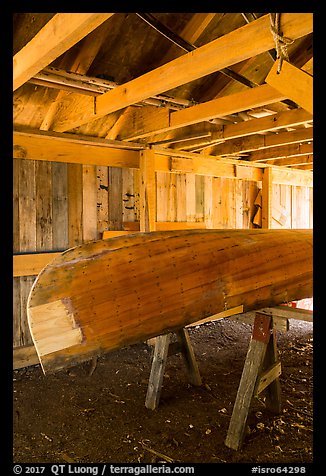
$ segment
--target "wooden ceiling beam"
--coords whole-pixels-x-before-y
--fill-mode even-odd
[[[294,131],[286,132],[282,132],[275,134],[263,135],[259,134],[227,141],[214,147],[214,154],[223,156],[240,153],[253,152],[251,151],[266,149],[266,148],[292,144],[300,142],[313,141],[313,127],[307,127],[309,128],[304,128]]]
[[[215,13],[195,13],[179,35],[183,39],[192,44],[195,44],[198,39],[208,26],[217,14]],[[185,53],[181,53],[181,49],[174,45],[172,45],[167,52],[160,61],[160,64],[164,64]]]
[[[63,100],[60,111],[52,128],[57,131],[66,131],[121,109],[149,97],[169,90],[212,73],[273,48],[274,41],[270,31],[270,22],[269,15],[265,15],[260,18],[193,51],[173,60],[98,97],[95,104],[92,98],[72,94]],[[312,13],[284,13],[282,19],[283,34],[293,39],[307,35],[313,30]]]
[[[293,127],[309,123],[313,121],[313,116],[309,113],[302,109],[295,109],[268,116],[262,118],[252,119],[245,122],[234,124],[224,126],[220,134],[220,139],[229,140],[249,136],[254,134],[267,132],[270,131],[274,131],[288,127]],[[210,153],[215,154],[215,147],[208,147],[208,150],[204,149],[201,153]]]
[[[253,152],[251,152],[248,158],[251,161],[265,162],[267,160],[279,159],[289,157],[309,154],[313,153],[313,143],[306,144],[297,143],[293,144],[282,146],[273,147]]]
[[[114,14],[115,13],[58,13],[35,35],[36,36],[13,57],[13,90],[16,90],[36,74],[77,43]]]
[[[104,39],[104,35],[103,26],[101,26],[92,32],[84,39],[80,48],[76,56],[72,60],[69,65],[69,71],[83,75],[88,71],[88,70],[96,57]],[[64,90],[59,90],[56,96],[47,111],[40,127],[41,130],[50,130],[54,121],[62,100],[68,93]]]
[[[137,150],[133,150],[121,148],[122,144],[116,141],[110,141],[103,139],[94,138],[87,136],[77,136],[73,134],[63,134],[33,130],[14,130],[13,137],[13,157],[16,158],[81,164],[86,165],[92,165],[137,168],[139,167],[139,155]],[[138,145],[138,149],[142,147]]]
[[[294,166],[290,165],[288,167],[289,169],[293,167],[294,168],[297,170],[311,171],[312,173],[313,169],[313,164],[305,164],[303,165],[298,165]]]
[[[281,71],[278,71],[279,61],[277,61],[273,66],[266,78],[265,82],[284,94],[304,109],[312,114],[313,112],[313,76],[306,72],[292,65],[286,61],[282,62]]]
[[[142,111],[134,111],[133,119],[130,123],[130,128],[125,128],[119,138],[126,140],[136,140],[146,137],[155,133],[159,133],[179,128],[225,116],[242,111],[270,104],[281,100],[286,97],[267,84],[266,84],[261,86],[216,99],[171,113],[167,110],[158,111],[152,109],[148,109],[146,114]]]
[[[182,32],[181,37],[185,40],[191,43],[195,43],[199,37],[203,32],[210,22],[215,16],[217,14],[207,13],[195,13]],[[106,136],[107,139],[114,139],[118,138],[120,133],[129,122],[130,115],[134,115],[131,107],[126,107],[128,108],[122,110],[120,115],[118,119],[111,129],[108,132]],[[160,65],[170,61],[176,57],[180,56],[180,49],[173,45],[169,49],[164,57],[160,61]]]
[[[270,165],[285,166],[289,166],[293,167],[297,166],[310,164],[311,166],[313,163],[313,154],[309,154],[307,155],[303,155],[284,158],[271,160],[267,162]]]

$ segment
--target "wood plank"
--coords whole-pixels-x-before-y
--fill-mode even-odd
[[[282,317],[290,319],[295,319],[309,322],[313,322],[313,311],[305,309],[295,308],[287,306],[275,306],[271,308],[265,308],[261,311],[268,313],[274,317]]]
[[[277,361],[279,362],[274,363],[269,369],[262,373],[261,377],[260,378],[256,392],[256,395],[258,395],[263,391],[277,378],[281,375],[281,362]]]
[[[298,143],[289,145],[282,147],[284,146],[273,147],[258,151],[250,153],[249,160],[252,161],[263,161],[263,162],[275,159],[288,158],[288,157],[297,156],[311,154],[313,153],[313,143],[306,143],[302,144]]]
[[[186,179],[186,219],[188,223],[191,222],[196,222],[196,186],[195,188],[196,182],[196,176],[193,174],[187,174]]]
[[[23,158],[27,159],[74,163],[88,165],[101,165],[123,167],[139,167],[139,156],[137,151],[112,148],[107,148],[102,140],[91,141],[88,137],[88,142],[84,142],[80,136],[68,137],[65,135],[58,136],[51,133],[42,133],[14,131],[13,137],[14,153],[14,158]]]
[[[313,140],[313,127],[306,128],[288,132],[279,132],[278,134],[258,135],[246,136],[246,137],[228,140],[221,144],[214,146],[214,155],[224,156],[233,154],[251,152],[257,150],[263,150],[267,148],[275,146],[288,145],[296,143],[311,141]]]
[[[35,161],[21,160],[19,168],[19,251],[36,251],[36,193],[35,170]],[[34,281],[34,277],[25,277],[20,277],[20,308],[21,310],[19,323],[20,329],[20,341],[21,345],[30,345],[32,341],[27,319],[27,299],[31,288]]]
[[[250,228],[250,213],[251,209],[250,196],[250,183],[252,182],[247,181],[243,181],[242,186],[242,206],[243,218],[242,227],[245,229]]]
[[[313,197],[314,197],[313,193],[313,189],[311,188],[309,188],[309,223],[308,228],[313,228]]]
[[[271,165],[285,166],[294,167],[301,165],[313,165],[313,156],[312,154],[310,155],[304,155],[294,156],[287,158],[271,160],[268,161],[268,164]]]
[[[13,89],[14,91],[65,52],[114,14],[115,13],[58,13],[35,35],[36,36],[13,57]]]
[[[261,118],[253,119],[235,124],[225,125],[221,137],[219,138],[227,140],[259,133],[271,131],[275,131],[281,128],[292,127],[312,122],[313,116],[303,109],[295,109],[282,112]]]
[[[155,164],[155,159],[154,152],[152,149],[140,152],[140,231],[154,231],[156,227],[156,187]]]
[[[166,221],[167,213],[167,202],[168,204],[167,196],[166,179],[167,173],[163,172],[156,172],[156,189],[157,199],[156,216],[157,222]]]
[[[19,222],[20,224],[19,215],[19,182],[20,172],[19,168],[20,168],[21,161],[17,159],[13,159],[13,205],[13,251],[16,252],[20,250],[20,239]]]
[[[34,345],[27,346],[19,346],[14,348],[13,353],[13,368],[14,370],[30,366],[39,364],[39,359]]]
[[[218,177],[213,177],[212,182],[212,201],[213,205],[212,210],[212,228],[219,229],[224,227],[222,220],[222,210],[221,206],[222,202],[222,178]]]
[[[241,447],[244,436],[247,420],[251,405],[252,399],[255,393],[256,381],[261,371],[267,347],[266,342],[252,338],[250,342],[236,398],[225,442],[226,446],[232,449],[237,450]]]
[[[22,160],[20,164],[19,173],[19,231],[20,251],[36,251],[36,206],[35,163],[34,161]]]
[[[69,247],[77,246],[82,243],[83,239],[82,220],[82,206],[83,202],[82,191],[83,182],[82,177],[82,166],[78,164],[69,164],[67,174],[68,211],[68,239]]]
[[[37,253],[29,254],[13,255],[13,277],[26,276],[33,276],[38,275],[41,270],[49,263],[55,258],[59,256],[61,252],[53,252],[49,253]]]
[[[121,230],[122,228],[123,213],[122,198],[122,169],[115,167],[109,167],[108,172],[108,177],[109,181],[108,186],[108,198],[109,228],[112,230]]]
[[[170,334],[164,334],[156,337],[155,347],[153,359],[147,392],[145,404],[146,408],[153,410],[157,408],[159,402],[162,386],[164,374],[168,353],[169,344],[170,340]]]
[[[287,332],[289,329],[289,320],[285,317],[273,316],[273,328],[278,331],[281,332]],[[232,315],[231,314],[230,319],[236,321],[252,325],[254,324],[255,314],[255,312],[249,312],[245,313]],[[265,308],[264,310],[260,310],[260,312],[265,312]]]
[[[126,235],[134,233],[134,231],[116,230],[118,231],[110,230],[104,230],[102,234],[102,239],[107,239],[112,238],[118,236]]]
[[[235,228],[244,228],[243,222],[244,220],[244,210],[243,189],[243,184],[244,183],[239,180],[235,180],[234,182],[235,204]]]
[[[203,383],[200,374],[198,364],[196,360],[193,348],[190,339],[189,332],[185,327],[177,331],[177,337],[180,344],[182,356],[185,364],[188,377],[190,383],[195,386],[199,386]]]
[[[313,77],[308,73],[296,67],[284,60],[282,63],[281,71],[278,73],[279,60],[275,62],[265,80],[270,85],[281,92],[286,95],[286,97],[292,100],[313,115]]]
[[[204,179],[204,222],[207,229],[213,228],[212,210],[213,208],[213,181],[212,177],[209,177],[205,176]]]
[[[186,158],[173,156],[171,158],[166,164],[168,171],[179,173],[184,172],[190,174],[218,176],[228,178],[235,178],[261,181],[262,173],[259,168],[255,169],[247,167],[247,165],[242,166],[241,162],[237,161],[232,162],[230,159],[216,159],[195,154],[187,153],[190,155]],[[156,160],[156,170],[162,170],[164,166],[164,162],[159,156]]]
[[[176,174],[176,221],[180,223],[181,222],[185,222],[186,220],[186,174]],[[158,226],[158,222],[157,225],[157,229],[159,229]]]
[[[33,284],[36,278],[32,276],[25,276],[20,278],[20,304],[21,310],[20,323],[20,327],[21,345],[26,346],[32,344],[32,337],[30,331],[27,314],[27,304],[29,295]]]
[[[97,228],[98,234],[100,234],[109,227],[109,216],[108,189],[109,185],[108,168],[109,167],[101,166],[96,168],[97,174]]]
[[[67,164],[54,162],[52,164],[52,231],[53,249],[64,249],[68,248],[68,193],[67,189],[68,185],[67,176]]]
[[[201,222],[185,222],[177,221],[173,222],[161,221],[156,221],[156,230],[159,231],[175,230],[196,229],[205,229],[205,223]],[[131,231],[139,231],[140,229],[139,222],[124,222],[123,226],[124,230]]]
[[[208,322],[212,322],[220,319],[229,317],[234,315],[238,315],[242,313],[243,311],[243,305],[241,305],[213,315],[201,320],[194,323],[189,324],[187,327],[192,327],[200,325]]]
[[[309,171],[293,170],[286,168],[272,166],[273,174],[273,182],[276,183],[285,185],[300,186],[313,187],[313,176],[310,171],[310,175],[303,175]]]
[[[82,210],[82,217],[83,221],[82,223],[83,241],[93,240],[99,238],[97,230],[97,187],[96,166],[82,165],[82,178],[83,194],[82,201],[83,199]]]
[[[13,332],[13,346],[16,347],[21,345],[22,341],[20,321],[21,321],[21,312],[20,291],[21,293],[20,286],[20,278],[14,278],[13,281]]]
[[[166,220],[170,222],[174,222],[176,219],[176,210],[177,206],[176,199],[176,178],[177,174],[166,174],[166,179],[167,199],[168,199],[167,206],[167,211]]]
[[[123,222],[134,221],[136,217],[135,208],[135,204],[134,181],[134,171],[131,169],[122,168],[122,200],[123,204],[122,217]]]
[[[204,176],[196,175],[195,178],[195,183],[196,205],[196,222],[203,222],[204,220],[204,211],[205,193]]]
[[[52,232],[53,228],[52,221],[52,164],[47,162],[35,162],[36,197],[36,249],[40,251],[43,250],[47,250],[52,248]]]
[[[281,373],[281,363],[279,359],[277,347],[277,336],[275,326],[273,326],[273,318],[272,320],[272,330],[266,351],[263,367],[263,373],[261,374],[259,382],[256,383],[256,393],[258,390],[260,394],[263,390],[264,393],[266,408],[271,412],[275,414],[280,414],[282,409],[281,402],[281,386],[279,377]]]
[[[219,70],[268,50],[274,47],[274,41],[269,30],[270,22],[269,15],[265,15],[255,21],[229,33],[201,47],[124,84],[98,97],[97,101],[96,114],[94,114],[93,100],[89,97],[71,94],[68,98],[64,99],[60,113],[53,125],[53,129],[57,131],[65,131],[111,113],[149,97],[169,90]],[[300,13],[284,13],[282,17],[282,26],[283,34],[294,39],[312,33],[312,14]],[[254,36],[255,41],[251,41]]]
[[[273,173],[273,169],[269,168],[265,168],[264,170],[262,182],[262,228],[266,228],[268,229],[272,228],[272,198],[273,182],[274,178]]]

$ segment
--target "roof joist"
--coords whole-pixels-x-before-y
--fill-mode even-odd
[[[53,125],[53,129],[57,131],[66,131],[121,109],[151,96],[156,95],[217,71],[268,50],[274,47],[274,41],[270,31],[270,24],[269,15],[265,15],[260,18],[209,43],[166,64],[114,89],[98,97],[94,105],[94,99],[72,94],[65,98]],[[311,13],[284,13],[282,19],[282,27],[284,35],[294,39],[310,34],[313,28]]]
[[[286,97],[267,84],[261,86],[209,101],[171,113],[167,110],[158,111],[151,108],[144,111],[133,111],[133,117],[129,127],[124,128],[123,133],[120,134],[121,139],[130,140],[137,140],[153,134],[169,131],[201,122],[208,121],[217,118],[280,101]]]
[[[83,38],[109,18],[115,13],[58,13],[35,35],[36,36],[13,57],[13,90],[16,90],[36,74],[73,46]]]
[[[262,150],[272,147],[282,146],[309,141],[313,141],[313,127],[307,127],[295,131],[283,132],[265,135],[256,134],[242,138],[232,139],[214,147],[214,154],[223,156],[227,155],[251,152],[253,151]]]

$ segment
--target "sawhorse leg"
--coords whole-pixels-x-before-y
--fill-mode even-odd
[[[154,353],[145,404],[146,408],[154,410],[158,407],[162,386],[164,373],[168,355],[170,355],[181,352],[185,363],[189,381],[193,385],[201,385],[202,382],[198,367],[190,340],[189,334],[187,330],[184,328],[176,332],[178,340],[178,343],[171,343],[172,334],[165,334],[155,338],[155,344]]]
[[[257,312],[255,318],[252,336],[246,358],[231,418],[225,444],[232,449],[237,450],[241,447],[246,427],[247,418],[249,413],[253,398],[264,390],[266,391],[266,407],[275,413],[279,413],[281,409],[281,394],[279,376],[281,373],[281,364],[277,357],[276,336],[273,326],[273,321],[271,316]]]

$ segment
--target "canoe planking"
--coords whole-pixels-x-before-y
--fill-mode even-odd
[[[27,306],[28,321],[32,336],[44,373],[51,372],[73,365],[101,354],[175,330],[223,311],[242,305],[244,312],[274,306],[284,302],[312,297],[312,230],[259,229],[249,230],[180,230],[139,233],[90,242],[67,250],[45,267],[35,281],[30,293]]]

